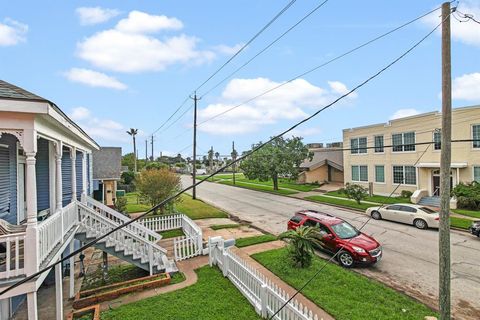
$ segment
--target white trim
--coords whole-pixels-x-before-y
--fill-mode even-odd
[[[368,137],[366,136],[361,136],[359,137],[353,137],[355,138],[350,137],[350,152],[349,154],[354,156],[367,155],[368,153]],[[359,151],[364,148],[359,148],[361,147],[360,146],[359,140],[365,138],[366,141],[365,152],[361,152]],[[358,146],[356,149],[358,152],[356,153],[352,153],[353,149],[352,140],[357,140]]]
[[[351,165],[350,167],[351,181],[354,182],[360,182],[367,183],[369,182],[368,177],[368,165],[364,164],[354,164],[356,165]],[[365,181],[363,180],[353,180],[352,167],[354,167],[354,166],[358,167],[358,171],[359,179],[360,179],[360,168],[361,166],[365,166],[367,169],[367,180]]]
[[[373,154],[378,155],[385,154],[385,139],[384,134],[375,134],[373,137]],[[376,152],[375,148],[376,148],[375,142],[376,142],[375,138],[377,137],[382,137],[382,147],[383,151],[381,152]]]
[[[374,183],[377,184],[382,184],[382,185],[386,184],[386,178],[385,169],[385,165],[379,165],[374,165]],[[384,181],[382,182],[377,182],[376,179],[377,181],[376,168],[377,166],[379,167],[383,167],[383,169]]]
[[[412,130],[414,131],[395,132],[390,133],[391,137],[391,141],[392,141],[391,145],[392,145],[391,149],[391,153],[393,154],[397,154],[402,153],[400,154],[411,153],[415,153],[417,152],[416,143],[417,137],[416,131]],[[413,132],[414,134],[414,143],[413,141],[414,150],[406,150],[408,151],[403,150],[405,147],[404,135],[407,133],[411,133]],[[400,151],[394,151],[394,142],[393,135],[401,135],[402,139],[401,146],[402,146],[402,150]]]
[[[472,140],[474,139],[473,134],[473,126],[480,126],[480,124],[478,123],[474,123],[470,124],[470,130],[471,128],[470,137]],[[473,151],[480,151],[480,147],[475,147],[473,146],[474,142],[475,141],[472,141],[471,145],[470,143],[470,149]]]
[[[392,169],[392,185],[408,186],[413,187],[417,187],[418,190],[418,181],[419,179],[417,170],[419,169],[412,165],[399,165],[393,164],[391,165]],[[394,166],[401,167],[403,167],[403,173],[402,171],[403,177],[404,182],[405,180],[405,167],[413,167],[415,168],[416,180],[415,178],[416,182],[415,184],[397,183],[395,183],[394,174]]]

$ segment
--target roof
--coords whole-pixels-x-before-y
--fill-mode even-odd
[[[49,100],[39,96],[24,89],[9,83],[5,81],[0,79],[0,99],[9,100],[15,100],[37,102],[44,102],[48,104],[63,117],[72,125],[76,128],[98,147],[99,147],[95,140],[88,135],[83,129],[66,115],[56,104]]]
[[[101,147],[100,150],[94,150],[92,154],[93,160],[93,179],[98,180],[119,180],[121,176],[121,169],[122,151],[121,147]]]
[[[310,171],[315,169],[326,164],[327,164],[343,172],[343,153],[341,148],[320,148],[318,149],[312,149],[309,151],[313,152],[313,156],[311,160],[307,159],[300,165],[300,168],[306,169]]]

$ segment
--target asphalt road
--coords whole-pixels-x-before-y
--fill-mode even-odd
[[[366,268],[355,268],[356,271],[377,279],[392,287],[399,289],[433,307],[437,307],[438,287],[438,232],[434,230],[418,230],[412,226],[386,221],[378,221],[371,219],[362,231],[373,236],[382,244],[384,252],[383,259],[377,265]],[[295,211],[302,209],[314,209],[336,215],[359,227],[366,221],[368,217],[353,211],[293,198],[208,182],[197,187],[197,197],[242,219],[249,221],[254,225],[273,234],[278,234],[286,229],[286,223]],[[480,239],[463,232],[452,231],[451,238],[452,284],[452,308],[456,319],[479,319],[480,315]],[[183,176],[182,180],[185,186],[191,183],[191,177]]]

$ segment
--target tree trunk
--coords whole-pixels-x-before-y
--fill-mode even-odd
[[[273,188],[275,191],[279,190],[278,187],[278,176],[279,175],[275,174],[272,176],[273,184]]]

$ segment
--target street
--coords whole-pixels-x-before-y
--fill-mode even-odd
[[[365,268],[355,268],[356,271],[374,278],[390,286],[407,293],[412,296],[433,307],[437,307],[438,285],[438,233],[434,230],[419,230],[412,226],[386,221],[378,221],[371,219],[362,231],[374,237],[382,244],[384,251],[383,260],[376,266]],[[255,226],[269,232],[277,235],[286,229],[286,223],[295,211],[302,209],[313,209],[336,215],[359,227],[369,218],[356,212],[298,199],[223,185],[210,182],[206,182],[197,187],[197,197],[242,219],[250,222]],[[452,306],[455,318],[462,319],[478,319],[480,312],[480,239],[463,232],[452,231],[451,237],[452,285]],[[183,176],[182,181],[185,187],[191,183],[191,177]]]

